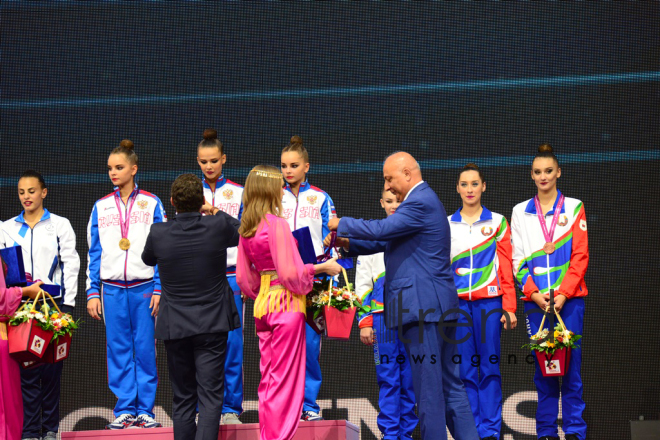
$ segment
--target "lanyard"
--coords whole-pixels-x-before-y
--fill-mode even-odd
[[[125,218],[122,218],[122,211],[119,200],[120,199],[118,190],[115,194],[115,200],[116,204],[119,214],[121,233],[122,238],[127,238],[129,229],[130,221],[130,216],[132,211],[133,205],[137,197],[134,190],[129,197],[130,202],[130,206],[128,207],[128,211]]]
[[[555,229],[559,218],[564,201],[564,195],[560,194],[553,216],[551,223],[550,230],[548,230],[546,223],[545,218],[543,214],[538,195],[534,197],[534,201],[537,212],[537,216],[539,220],[544,236],[546,243],[552,243]]]

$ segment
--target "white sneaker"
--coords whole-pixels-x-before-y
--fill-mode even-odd
[[[125,429],[133,425],[136,419],[133,415],[129,414],[123,414],[118,417],[110,424],[106,425],[106,429],[111,430]]]
[[[234,413],[223,413],[221,417],[221,425],[229,425],[242,424],[238,416],[238,414]]]
[[[145,414],[140,414],[135,421],[134,425],[141,428],[157,428],[162,426],[161,424],[156,421],[151,417],[150,416]]]
[[[301,421],[321,421],[325,419],[318,413],[311,411],[304,411],[302,414]]]

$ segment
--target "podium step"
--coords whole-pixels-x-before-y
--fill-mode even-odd
[[[359,440],[359,428],[351,423],[344,420],[325,420],[314,422],[301,422],[293,440]],[[173,428],[168,428],[142,429],[131,429],[117,430],[65,432],[61,434],[61,440],[118,440],[122,439],[135,440],[173,440]],[[260,433],[258,424],[244,424],[240,425],[221,425],[218,440],[259,440]]]

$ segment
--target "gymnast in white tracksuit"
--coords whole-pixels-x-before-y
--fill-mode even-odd
[[[26,273],[29,279],[40,280],[47,284],[54,284],[60,286],[60,296],[56,300],[62,312],[71,313],[74,307],[78,288],[78,277],[80,266],[80,259],[76,249],[76,237],[70,222],[65,218],[52,213],[43,207],[43,202],[48,192],[45,181],[39,172],[28,170],[20,178],[18,184],[19,198],[23,207],[21,214],[3,223],[0,229],[0,247],[21,246]],[[21,369],[21,384],[24,414],[22,438],[38,438],[57,435],[59,428],[60,387],[63,361],[52,364],[44,364],[28,369]]]

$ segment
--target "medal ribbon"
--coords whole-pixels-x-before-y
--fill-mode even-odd
[[[552,243],[555,229],[559,218],[564,201],[564,195],[560,194],[554,213],[551,223],[550,230],[548,231],[547,227],[538,196],[538,195],[534,197],[534,201],[537,212],[537,216],[541,225],[544,236],[546,243]]]
[[[129,229],[130,219],[130,215],[132,211],[133,205],[136,199],[135,190],[134,190],[129,197],[129,201],[132,198],[130,202],[130,206],[128,207],[128,211],[125,219],[122,218],[122,210],[120,204],[119,190],[115,194],[115,200],[117,208],[119,212],[120,221],[121,233],[122,238],[127,238]]]

